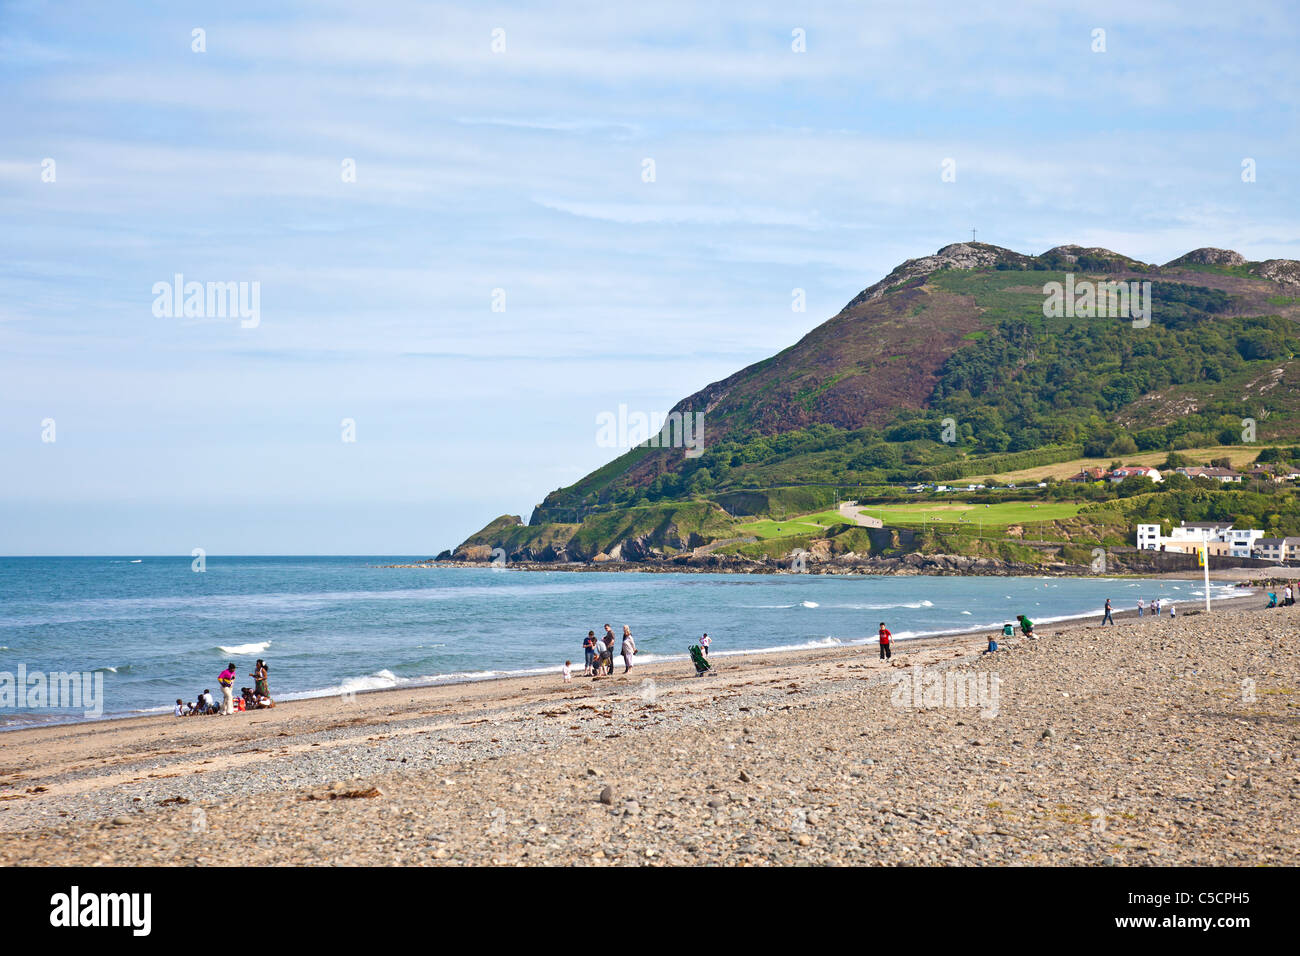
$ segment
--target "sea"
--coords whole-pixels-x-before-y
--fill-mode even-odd
[[[586,631],[630,625],[640,651],[637,661],[680,660],[689,673],[687,648],[708,631],[714,657],[754,650],[787,650],[871,643],[882,620],[898,640],[977,629],[993,631],[1022,613],[1038,624],[1099,615],[1107,597],[1117,610],[1133,609],[1138,601],[1204,602],[1200,582],[1107,578],[766,575],[545,571],[498,568],[397,568],[417,559],[408,556],[206,557],[206,570],[194,571],[190,557],[0,557],[0,728],[164,712],[210,688],[219,700],[217,676],[229,661],[237,664],[237,688],[254,684],[249,673],[258,657],[267,661],[271,695],[282,700],[394,687],[465,682],[507,676],[557,674],[566,659],[580,663]],[[21,673],[29,691],[40,675],[79,674],[88,694],[102,681],[94,709],[81,700],[33,699],[17,687]],[[1211,584],[1211,600],[1244,593],[1228,585]]]

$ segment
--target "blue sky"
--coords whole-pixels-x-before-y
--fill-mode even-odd
[[[622,405],[651,412],[792,343],[897,264],[971,235],[1030,254],[1073,241],[1160,263],[1198,246],[1232,247],[1250,258],[1298,258],[1296,8],[1286,3],[1213,3],[785,4],[620,4],[252,3],[0,3],[0,554],[437,553],[502,512],[519,513],[613,456],[596,444],[596,415]],[[260,283],[260,322],[250,329],[231,319],[156,317],[152,287],[180,273],[188,280]],[[806,289],[807,312],[791,311],[792,289]],[[1242,159],[1255,160],[1256,182],[1242,183]],[[956,182],[940,181],[944,159],[956,160]],[[342,419],[356,421],[356,442],[342,442]],[[1105,31],[1105,52],[1092,52],[1094,29]]]

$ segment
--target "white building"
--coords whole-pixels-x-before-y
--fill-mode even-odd
[[[1159,524],[1137,524],[1137,548],[1147,550],[1161,550],[1193,554],[1203,544],[1208,542],[1211,554],[1228,554],[1238,557],[1251,557],[1256,548],[1256,543],[1264,537],[1264,532],[1256,529],[1234,529],[1230,523],[1216,522],[1183,523],[1172,528],[1169,535],[1163,535]]]
[[[1110,483],[1119,483],[1129,477],[1144,477],[1156,483],[1163,482],[1162,475],[1157,469],[1141,465],[1136,466],[1125,466],[1112,470],[1108,476]]]
[[[1255,529],[1231,529],[1224,535],[1224,540],[1231,545],[1233,555],[1239,557],[1251,557],[1253,553],[1256,542],[1264,537],[1264,531]]]

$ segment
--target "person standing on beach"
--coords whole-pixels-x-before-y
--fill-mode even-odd
[[[886,627],[884,622],[880,622],[879,626],[878,637],[880,652],[880,659],[887,660],[892,658],[891,648],[892,634]]]
[[[1142,618],[1144,613],[1144,604],[1142,599],[1138,599],[1137,604],[1137,609],[1139,618]]]
[[[571,661],[566,660],[566,661],[562,669],[563,682],[567,683],[571,682],[572,668]]]
[[[232,689],[236,674],[234,662],[228,664],[227,669],[220,673],[218,679],[222,694],[221,715],[234,714],[233,695]]]
[[[1112,616],[1112,601],[1108,598],[1105,603],[1104,614],[1102,625],[1109,623],[1112,625],[1115,623]]]
[[[255,678],[255,687],[254,692],[256,696],[270,698],[268,687],[268,670],[266,664],[262,659],[258,659],[254,671],[249,674]]]
[[[610,625],[606,623],[603,641],[605,646],[602,655],[604,662],[606,673],[612,675],[614,649],[616,641],[616,637]]]
[[[627,674],[632,668],[632,658],[637,652],[635,643],[630,630],[630,626],[624,625],[621,651],[625,664],[625,669],[624,673]]]
[[[593,672],[593,666],[596,653],[596,638],[593,630],[589,630],[588,634],[584,640],[583,645],[585,663],[583,676],[591,676]]]
[[[702,654],[707,659],[709,655],[709,651],[711,644],[711,639],[707,633],[704,633],[701,639],[700,644]]]
[[[1171,603],[1170,610],[1170,618],[1173,619],[1176,617],[1176,605]]]

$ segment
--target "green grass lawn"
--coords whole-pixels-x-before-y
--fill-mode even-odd
[[[966,522],[972,527],[1003,528],[1017,524],[1029,524],[1074,517],[1083,505],[1073,503],[1013,501],[988,504],[934,502],[859,506],[861,513],[881,519],[886,525],[913,526],[936,522],[949,523]],[[794,517],[781,521],[766,519],[735,525],[735,534],[755,537],[762,540],[795,536],[818,535],[827,528],[847,521],[837,511],[826,511]]]
[[[838,524],[848,523],[852,523],[851,519],[846,518],[838,510],[829,510],[809,515],[799,516],[798,520],[814,524],[822,525],[828,527]]]
[[[964,520],[973,525],[981,524],[986,527],[1004,527],[1012,525],[1069,518],[1077,515],[1082,505],[1073,503],[1013,501],[994,503],[988,505],[969,503],[923,502],[892,505],[868,505],[861,508],[862,513],[879,518],[886,524],[916,526],[931,522],[958,522]]]
[[[753,536],[762,539],[800,535],[818,534],[823,531],[825,526],[818,523],[813,523],[804,519],[813,516],[804,516],[800,518],[782,521],[764,520],[737,525],[735,531],[737,535]]]
[[[738,535],[754,536],[762,540],[772,538],[805,535],[815,535],[837,524],[851,523],[836,510],[830,510],[814,513],[795,516],[785,520],[764,519],[737,525],[734,532]]]

